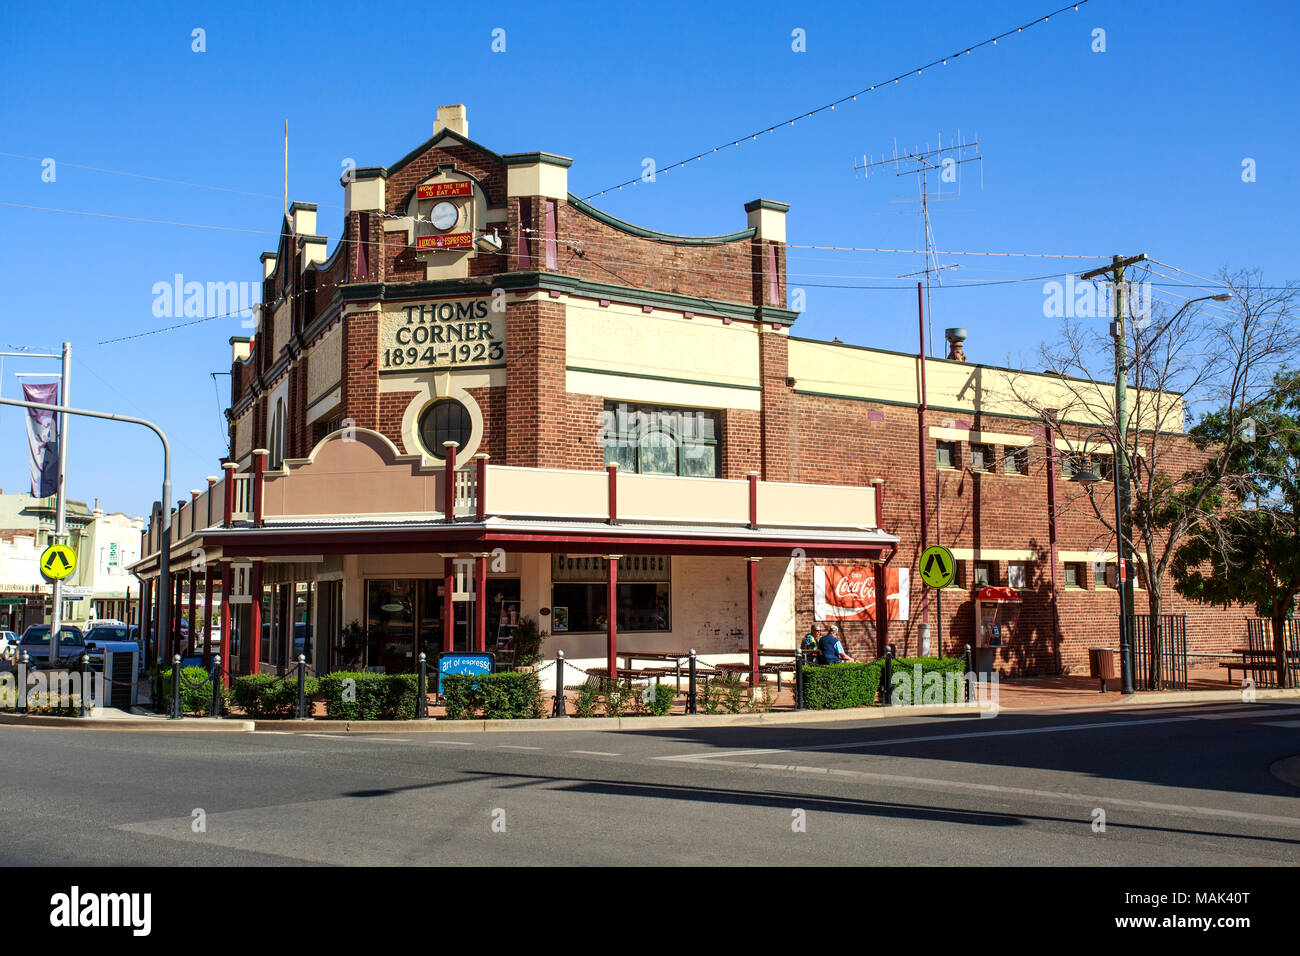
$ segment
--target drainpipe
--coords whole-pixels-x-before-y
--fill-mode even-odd
[[[1046,446],[1049,553],[1054,644],[1054,660],[1057,674],[1062,673],[1061,645],[1061,631],[1059,609],[1059,595],[1057,573],[1058,538],[1057,521],[1056,478],[1057,472],[1052,421],[1057,413],[1057,409],[1047,409],[1045,420],[1045,442]]]

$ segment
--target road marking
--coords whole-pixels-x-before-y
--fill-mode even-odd
[[[571,750],[570,753],[588,755],[594,755],[616,757],[622,755],[618,753],[583,750]]]
[[[542,749],[541,747],[533,746],[499,744],[497,748],[504,749],[510,749],[534,751],[538,751]]]
[[[1114,807],[1254,822],[1300,828],[1300,816],[1278,816],[1192,805],[1173,804],[1086,794],[1043,790],[862,771],[795,765],[765,764],[718,760],[710,763],[762,770],[779,770],[868,780],[885,785],[898,785],[940,790],[1021,796],[1057,802],[1074,803],[1089,807]],[[1014,814],[1015,810],[1003,812]]]
[[[684,761],[714,760],[718,757],[771,753],[821,752],[927,742],[951,741],[992,737],[1071,732],[1133,726],[1153,725],[1198,720],[1221,719],[1245,719],[1295,713],[1295,707],[1247,711],[1236,714],[1195,714],[1158,718],[1093,722],[1080,724],[928,735],[792,747],[779,747],[727,752],[708,751],[682,755],[671,755],[652,758],[659,760]]]

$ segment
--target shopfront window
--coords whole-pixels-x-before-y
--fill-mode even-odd
[[[556,633],[571,632],[579,633],[604,632],[608,625],[607,559],[595,556],[554,555],[552,563],[552,631]],[[621,631],[667,631],[671,629],[670,605],[671,601],[670,557],[659,555],[632,555],[619,559],[616,627]]]
[[[384,673],[404,673],[413,669],[415,650],[415,590],[417,582],[410,580],[367,580],[367,648],[366,667]]]
[[[717,412],[664,406],[645,406],[619,402],[606,402],[601,439],[604,445],[605,463],[618,463],[620,470],[634,473],[708,477],[718,477],[719,471]]]
[[[264,586],[262,590],[261,631],[259,646],[259,662],[271,662],[272,633],[273,627],[274,588],[270,586]]]
[[[314,583],[298,582],[295,586],[293,610],[293,623],[294,643],[292,653],[294,664],[299,656],[302,655],[310,665],[314,661],[313,653],[312,612],[316,587]]]

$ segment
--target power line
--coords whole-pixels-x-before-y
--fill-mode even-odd
[[[996,45],[998,41],[1048,21],[1050,17],[1072,9],[1076,11],[1089,0],[1080,1],[1059,9],[1020,26],[966,47],[958,51],[874,84],[768,127],[760,129],[695,155],[655,170],[655,175],[681,167],[724,149],[736,147],[746,140],[753,141],[761,135],[766,135],[786,126],[792,126],[798,121],[809,118],[826,111],[832,111],[839,105],[857,100],[859,96],[866,95],[883,86],[897,84],[903,79],[920,75],[926,70],[939,66],[946,66],[950,59],[954,60],[987,45]],[[584,197],[588,200],[614,190],[620,190],[625,186],[636,186],[640,179],[632,178],[621,183],[610,186]]]
[[[210,190],[263,199],[270,199],[280,202],[282,197],[214,185],[137,173],[94,166],[58,159],[54,159],[56,165],[162,183]],[[0,157],[39,162],[51,157],[38,157],[0,151]],[[330,205],[329,208],[344,208],[340,206]]]

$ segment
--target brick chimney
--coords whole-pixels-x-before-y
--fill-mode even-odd
[[[468,128],[467,111],[464,104],[437,106],[436,119],[433,126],[433,132],[435,136],[445,128],[463,137],[468,138]]]

